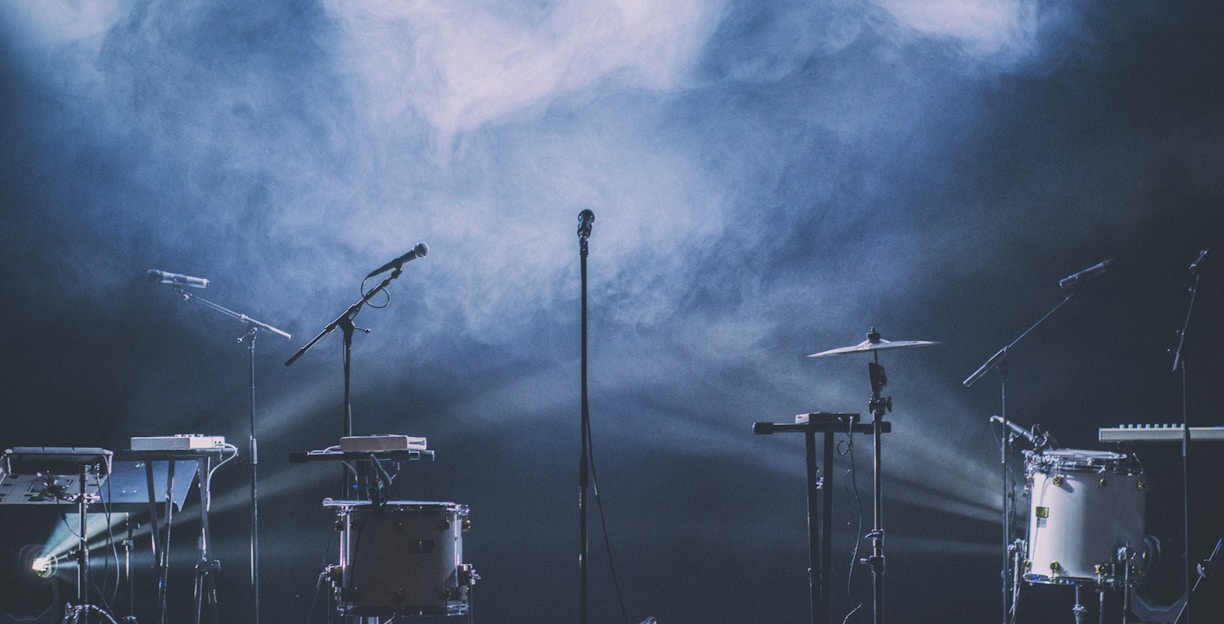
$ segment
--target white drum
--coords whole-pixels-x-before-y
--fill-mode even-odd
[[[348,539],[351,548],[348,563],[347,586],[341,590],[343,613],[359,616],[439,614],[444,615],[460,615],[469,612],[469,587],[474,584],[476,576],[470,565],[462,563],[462,535],[469,527],[467,506],[444,502],[389,501],[381,507],[357,507],[346,512],[351,514]]]
[[[1029,583],[1062,584],[1093,583],[1104,586],[1117,586],[1127,577],[1125,568],[1143,549],[1146,487],[1141,470],[1123,453],[1065,449],[1026,454],[1026,488],[1031,495],[1025,578]],[[1130,549],[1119,558],[1119,549]]]

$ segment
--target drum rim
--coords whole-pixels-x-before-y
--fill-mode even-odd
[[[1100,460],[1116,460],[1120,461],[1130,458],[1128,454],[1111,451],[1099,451],[1083,449],[1054,449],[1045,451],[1037,457],[1049,457],[1071,459]]]

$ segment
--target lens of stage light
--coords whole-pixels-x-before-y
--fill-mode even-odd
[[[55,575],[57,564],[56,558],[52,556],[40,556],[33,559],[31,568],[37,576],[44,579],[48,579]]]

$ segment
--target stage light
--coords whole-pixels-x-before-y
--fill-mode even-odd
[[[39,556],[34,559],[30,567],[38,577],[44,579],[52,578],[58,568],[58,561],[56,557],[52,556]]]
[[[54,554],[47,552],[42,546],[30,544],[21,548],[18,553],[19,571],[25,580],[37,582],[47,581],[54,578],[59,569],[60,558]]]

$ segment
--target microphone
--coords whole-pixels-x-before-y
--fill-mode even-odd
[[[1048,431],[1043,430],[1039,425],[1035,425],[1033,429],[1037,442],[1034,443],[1034,447],[1039,451],[1045,448],[1051,448],[1055,449],[1061,447],[1059,441]]]
[[[428,247],[425,243],[420,242],[412,249],[403,255],[373,271],[366,276],[367,279],[384,272],[393,268],[400,269],[404,263],[414,259],[426,256],[428,252]]]
[[[176,286],[186,286],[196,288],[206,288],[210,280],[157,270],[148,270],[147,277],[150,282],[156,282],[164,284],[172,284]]]
[[[581,241],[586,241],[589,237],[591,233],[593,223],[595,219],[594,213],[589,209],[583,209],[578,216],[579,224],[577,231],[578,236]]]
[[[1210,249],[1205,248],[1200,251],[1198,256],[1196,259],[1189,267],[1190,273],[1197,274],[1199,267],[1202,263],[1209,250]]]
[[[1096,277],[1105,272],[1110,264],[1115,261],[1109,259],[1061,279],[1059,283],[1060,288],[1067,289],[1075,286],[1081,281],[1087,280]]]
[[[1016,434],[1021,436],[1028,440],[1033,446],[1038,446],[1038,438],[1034,433],[1019,426],[1009,420],[1005,422],[1000,416],[995,415],[990,418],[990,422],[1005,423],[1010,430]]]

